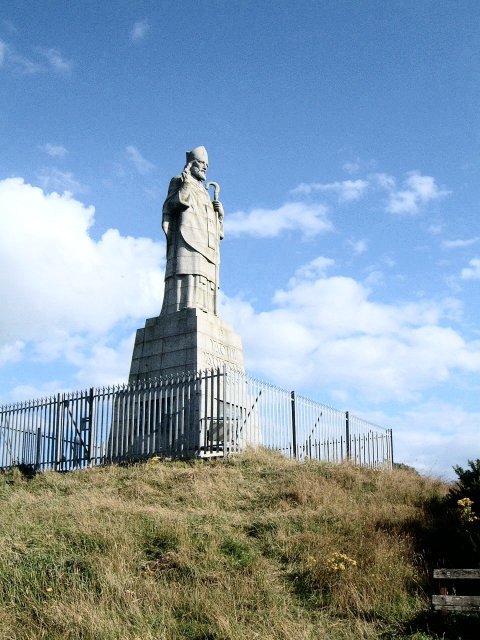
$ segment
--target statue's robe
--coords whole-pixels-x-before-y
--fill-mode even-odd
[[[162,315],[175,312],[181,309],[194,307],[216,314],[216,304],[220,258],[219,243],[223,236],[223,219],[218,218],[206,189],[200,181],[191,178],[182,189],[183,179],[178,175],[171,180],[167,197],[163,207],[162,225],[167,241],[167,261],[165,275],[165,288]]]

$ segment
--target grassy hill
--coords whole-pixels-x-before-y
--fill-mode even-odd
[[[431,564],[441,561],[445,484],[407,470],[379,471],[316,463],[299,464],[265,452],[256,452],[223,461],[163,462],[154,459],[143,465],[91,469],[63,475],[48,472],[28,480],[16,472],[0,476],[0,639],[96,639],[284,640],[399,638],[423,640],[434,638],[478,638],[478,616],[443,619],[429,612]]]

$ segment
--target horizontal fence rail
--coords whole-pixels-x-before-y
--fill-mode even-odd
[[[391,468],[393,461],[392,431],[373,424],[344,412],[230,369],[225,368],[153,379],[132,385],[121,385],[61,394],[47,398],[13,404],[0,407],[0,470],[20,466],[39,471],[49,470],[66,471],[97,465],[148,458],[154,455],[181,458],[224,456],[244,450],[248,447],[263,447],[279,451],[285,456],[299,460],[312,459],[333,462],[350,461],[355,464],[371,467]]]

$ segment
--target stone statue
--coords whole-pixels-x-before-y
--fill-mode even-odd
[[[217,183],[205,183],[208,166],[208,157],[205,147],[198,147],[186,153],[186,164],[181,175],[172,178],[163,208],[162,225],[167,241],[167,255],[164,298],[160,316],[146,319],[144,327],[137,330],[130,371],[129,382],[134,384],[151,378],[217,369],[229,368],[244,373],[244,363],[242,342],[231,326],[219,317],[217,306],[220,256],[219,247],[223,234],[224,211],[219,199],[219,187]],[[209,186],[214,186],[213,201],[209,198]],[[192,417],[198,411],[194,407]]]
[[[219,269],[220,259],[219,244],[223,236],[223,223],[224,213],[222,205],[218,199],[218,186],[214,182],[216,192],[212,203],[204,183],[208,166],[208,156],[205,148],[201,146],[186,153],[186,164],[181,175],[172,178],[163,208],[162,225],[167,241],[167,261],[165,275],[165,289],[161,317],[186,308],[194,308],[217,315],[217,297],[219,282]]]

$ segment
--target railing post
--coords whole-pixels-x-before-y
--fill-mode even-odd
[[[389,430],[390,442],[390,460],[391,468],[393,469],[394,462],[393,453],[393,429],[390,428]]]
[[[345,429],[346,451],[346,457],[347,461],[350,461],[351,455],[350,431],[350,429],[349,411],[345,411]]]
[[[36,451],[35,470],[39,470],[41,466],[42,463],[41,458],[41,446],[42,432],[41,427],[37,427],[36,440]]]
[[[56,431],[56,437],[55,468],[56,471],[60,471],[62,462],[63,452],[63,435],[64,437],[63,429],[64,415],[65,395],[58,393],[56,400],[56,425],[55,423]]]
[[[296,422],[296,404],[295,391],[291,391],[291,413],[292,419],[291,417],[292,429],[292,445],[293,455],[296,460],[297,456],[297,445]]]
[[[224,435],[223,442],[223,456],[226,457],[230,452],[231,441],[230,440],[230,429],[229,418],[227,408],[227,388],[226,384],[227,370],[225,363],[222,370],[222,398],[223,404],[222,404],[223,434]]]
[[[90,388],[88,402],[88,416],[89,430],[88,453],[88,463],[90,467],[94,465],[96,456],[95,448],[94,409],[94,388]]]

